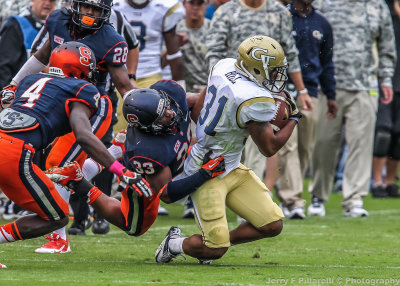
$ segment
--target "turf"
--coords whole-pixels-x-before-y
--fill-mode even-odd
[[[104,236],[92,234],[89,229],[86,236],[70,236],[72,253],[60,255],[35,254],[34,249],[47,241],[43,238],[0,245],[0,261],[9,268],[0,270],[0,285],[146,285],[150,284],[161,285],[400,285],[400,222],[400,199],[373,199],[369,196],[365,198],[365,207],[370,213],[369,218],[346,218],[342,216],[340,204],[341,194],[333,194],[326,205],[327,216],[323,218],[309,217],[304,220],[285,220],[283,232],[277,237],[232,247],[222,259],[215,261],[210,265],[199,265],[195,259],[187,257],[185,261],[176,260],[166,265],[157,265],[154,260],[154,252],[171,225],[181,226],[184,235],[189,235],[198,231],[193,220],[180,218],[183,208],[179,203],[167,207],[171,214],[167,217],[159,217],[153,227],[143,236],[138,238],[130,237],[116,228],[112,228],[110,233]],[[228,211],[231,229],[237,225],[236,216]],[[309,195],[305,193],[305,198],[310,202]]]

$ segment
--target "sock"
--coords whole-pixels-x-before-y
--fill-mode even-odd
[[[172,254],[176,254],[183,253],[183,242],[186,237],[178,237],[180,238],[172,239],[169,242],[169,248]]]
[[[88,200],[88,204],[91,205],[102,193],[101,189],[100,191],[96,186],[93,186],[90,190],[88,196],[89,196]]]
[[[64,240],[66,240],[67,236],[66,235],[66,227],[65,227],[58,229],[53,232],[57,234]]]
[[[69,203],[70,193],[71,192],[67,190],[62,186],[58,184],[54,184],[58,192],[63,199],[68,203]]]
[[[82,167],[82,169],[83,177],[88,180],[90,181],[92,179],[104,169],[105,168],[95,161],[92,159],[90,158],[86,160],[85,161]]]
[[[0,243],[15,242],[13,241],[19,240],[23,240],[16,225],[15,221],[11,223],[10,223],[0,226]]]

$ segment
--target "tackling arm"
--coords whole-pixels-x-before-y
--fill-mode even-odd
[[[173,30],[167,32],[163,34],[166,46],[167,52],[166,58],[171,67],[172,79],[176,81],[179,81],[184,80],[184,68],[182,59],[182,55],[180,51],[180,41],[177,35],[176,34],[175,29],[171,29]]]
[[[93,134],[89,120],[90,116],[90,110],[85,104],[78,102],[71,102],[71,111],[69,119],[71,127],[74,133],[77,142],[88,155],[96,161],[107,168],[109,168],[113,164],[115,160],[108,151],[102,142]]]

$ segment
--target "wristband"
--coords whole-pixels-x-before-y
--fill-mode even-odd
[[[119,177],[121,177],[123,174],[122,170],[126,167],[120,163],[120,162],[116,160],[116,162],[115,160],[108,169],[113,173],[117,175]]]
[[[298,93],[299,95],[304,94],[308,94],[308,92],[307,88],[305,88],[303,89],[298,91]]]
[[[136,75],[134,74],[128,74],[129,79],[133,79],[136,80]]]
[[[170,61],[180,57],[182,57],[182,53],[181,50],[179,50],[175,53],[170,55],[171,54],[166,54],[166,56],[165,56],[168,61]]]
[[[297,125],[299,121],[299,118],[297,117],[290,117],[287,119],[296,121]]]

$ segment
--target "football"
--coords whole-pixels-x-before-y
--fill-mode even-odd
[[[286,101],[285,99],[286,97],[284,92],[283,91],[278,94],[273,95],[275,102],[276,107],[276,111],[273,118],[270,122],[274,131],[276,132],[278,131],[286,125],[289,121],[290,107]]]

